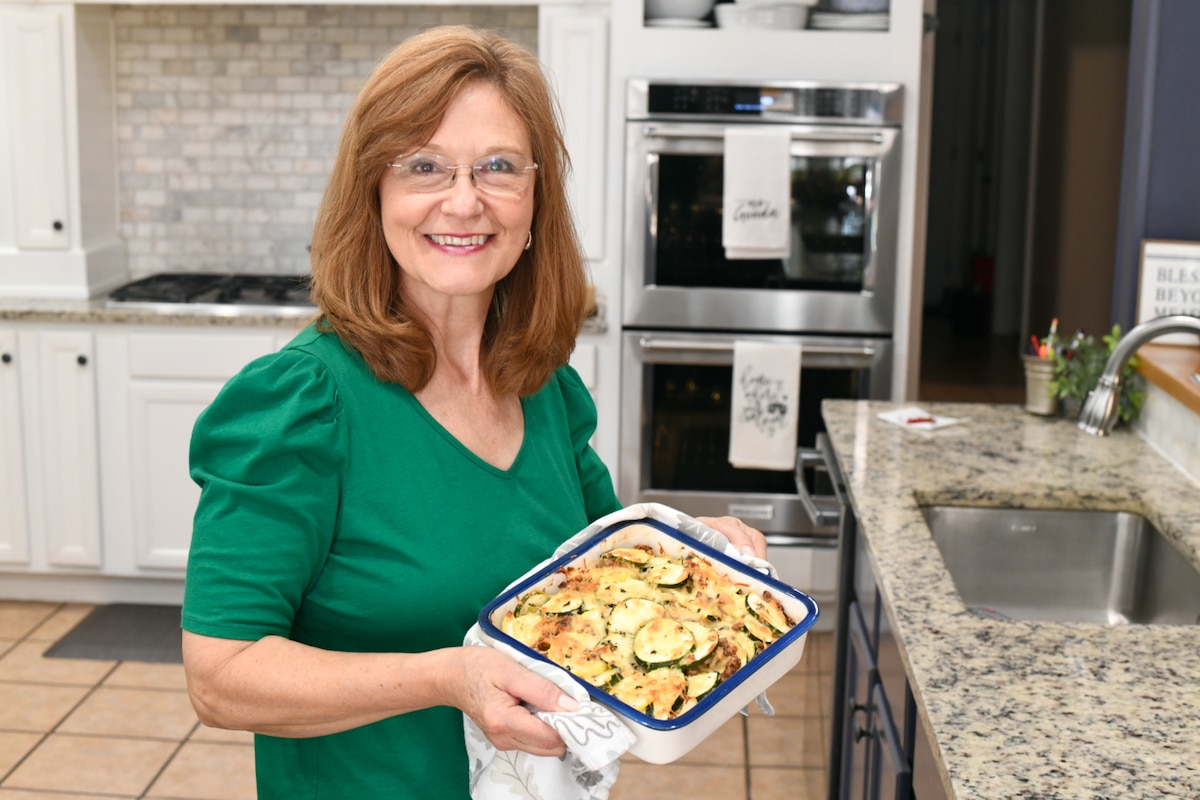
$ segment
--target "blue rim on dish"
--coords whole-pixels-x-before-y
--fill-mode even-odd
[[[747,566],[659,521],[647,518],[623,521],[607,527],[568,553],[520,583],[507,590],[482,609],[477,620],[483,632],[492,639],[503,643],[528,656],[550,664],[554,663],[541,654],[500,630],[492,621],[492,616],[497,610],[569,563],[576,560],[607,538],[629,525],[647,525],[713,561],[724,565],[733,571],[762,583],[773,591],[799,601],[807,611],[806,617],[769,646],[763,653],[749,661],[686,712],[671,720],[659,720],[635,709],[557,665],[588,691],[592,699],[647,728],[663,731],[681,728],[698,718],[748,679],[772,658],[771,649],[781,652],[807,632],[818,619],[819,609],[814,600],[806,594]]]

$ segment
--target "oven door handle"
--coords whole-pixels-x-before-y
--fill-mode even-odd
[[[797,451],[794,476],[798,498],[813,523],[818,526],[840,525],[842,504],[838,496],[831,498],[823,496],[814,497],[808,490],[804,477],[804,469],[811,468],[828,471],[830,467],[827,459],[831,456],[822,448],[799,447]]]
[[[878,132],[841,130],[836,132],[809,131],[792,133],[791,137],[793,141],[832,142],[852,142],[883,143],[884,135]],[[724,130],[707,130],[660,128],[653,125],[645,125],[643,129],[643,136],[664,139],[724,139]]]
[[[689,352],[733,352],[735,344],[731,341],[723,342],[704,342],[646,337],[640,337],[638,344],[643,351]],[[815,345],[803,345],[804,354],[873,358],[876,354],[875,348],[867,345],[855,346]]]

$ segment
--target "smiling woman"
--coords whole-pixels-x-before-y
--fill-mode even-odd
[[[202,489],[190,551],[183,616],[185,661],[193,703],[207,725],[255,731],[259,798],[394,797],[417,785],[427,797],[467,798],[468,766],[463,736],[464,714],[499,748],[556,756],[565,748],[557,733],[528,710],[572,707],[560,690],[492,648],[460,646],[480,607],[573,532],[620,506],[606,468],[587,443],[596,426],[595,408],[583,383],[566,362],[587,310],[583,260],[565,200],[566,153],[541,65],[526,50],[490,32],[454,26],[413,36],[382,61],[350,111],[312,242],[313,298],[321,317],[282,351],[254,362],[231,381],[197,423],[192,444],[192,474]]]

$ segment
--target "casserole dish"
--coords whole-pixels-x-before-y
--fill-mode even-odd
[[[701,698],[687,710],[670,719],[660,719],[636,709],[564,669],[567,674],[585,688],[593,700],[608,709],[633,732],[636,740],[628,752],[649,763],[666,764],[682,757],[794,667],[802,656],[806,635],[820,614],[815,602],[805,593],[748,567],[658,520],[646,519],[619,522],[605,528],[573,550],[505,590],[479,613],[479,626],[483,639],[493,647],[552,664],[545,656],[501,630],[505,616],[515,609],[521,597],[536,590],[554,596],[562,577],[560,569],[597,564],[602,554],[617,548],[648,546],[655,552],[677,559],[694,553],[709,562],[714,569],[751,593],[769,593],[783,608],[793,626]]]

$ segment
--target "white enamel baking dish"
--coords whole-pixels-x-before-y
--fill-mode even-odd
[[[755,591],[768,591],[781,602],[790,619],[797,621],[794,627],[696,704],[692,709],[672,720],[657,720],[621,702],[605,692],[572,675],[589,693],[592,698],[614,712],[637,737],[629,752],[648,763],[667,764],[685,755],[794,667],[802,656],[807,632],[816,621],[820,611],[811,596],[748,567],[656,520],[648,519],[616,523],[497,597],[480,612],[479,623],[483,638],[493,646],[514,651],[546,662],[545,657],[499,630],[505,614],[516,606],[517,597],[534,588],[553,592],[558,580],[555,573],[566,564],[594,563],[601,553],[613,548],[646,544],[676,558],[692,550],[708,559],[718,570]]]

